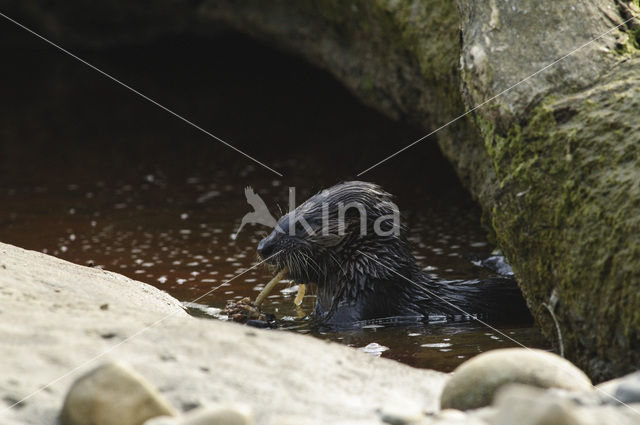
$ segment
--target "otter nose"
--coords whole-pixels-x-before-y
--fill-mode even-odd
[[[273,236],[269,235],[260,241],[257,248],[259,256],[264,259],[274,254],[275,249],[275,245]]]

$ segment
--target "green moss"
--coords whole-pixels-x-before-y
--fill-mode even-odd
[[[629,33],[630,39],[632,40],[634,49],[639,51],[640,47],[640,26],[634,30],[630,30]]]
[[[626,36],[625,40],[617,45],[615,49],[615,53],[622,56],[630,56],[636,53],[640,50],[640,26],[638,26],[634,29],[631,25],[627,24],[626,27],[627,27]],[[636,10],[640,8],[640,2],[637,0],[633,0],[628,2],[633,4]],[[621,16],[626,17],[628,16],[621,10]],[[623,9],[621,5],[619,5],[619,9]]]
[[[626,36],[624,41],[616,45],[615,53],[621,56],[631,56],[637,53],[640,48],[640,27],[639,29],[626,31]]]
[[[526,120],[500,132],[483,117],[475,118],[485,137],[485,146],[493,162],[501,191],[492,212],[492,222],[498,242],[512,263],[530,305],[551,340],[555,339],[554,325],[542,306],[556,290],[561,301],[556,313],[563,327],[565,347],[575,361],[597,379],[625,373],[640,362],[639,328],[640,322],[640,122],[637,111],[640,94],[640,79],[635,72],[640,62],[628,63],[614,76],[589,92],[546,100],[529,114]],[[593,363],[594,355],[601,360]]]
[[[372,92],[374,87],[373,82],[370,76],[365,75],[363,78],[362,83],[362,88],[367,92]]]

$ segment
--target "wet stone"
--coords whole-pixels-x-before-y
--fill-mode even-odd
[[[160,417],[151,419],[144,423],[144,425],[253,425],[253,417],[249,409],[243,406],[229,405],[219,404],[221,405],[213,405],[193,410],[183,416],[177,418],[167,417]]]
[[[178,425],[179,423],[179,419],[175,417],[167,416],[160,416],[148,420],[142,425]]]
[[[267,423],[270,425],[320,425],[319,423],[309,418],[301,416],[291,415],[285,416],[277,416]]]
[[[427,416],[419,425],[487,425],[488,423],[478,416],[470,413],[452,409],[445,409],[436,414]]]
[[[469,360],[456,368],[451,379],[446,384],[441,397],[441,408],[452,408],[462,410],[473,409],[490,405],[496,392],[501,387],[510,383],[519,383],[541,388],[559,388],[578,391],[591,391],[592,387],[590,380],[583,372],[564,358],[545,351],[530,349],[511,348],[488,351]]]
[[[622,406],[600,405],[582,406],[572,401],[570,397],[563,397],[556,391],[542,389],[519,384],[511,384],[500,389],[497,394],[494,405],[495,409],[494,414],[486,418],[488,423],[492,425],[510,425],[514,424],[523,425],[602,425],[606,424],[625,425],[635,425],[640,423],[640,404]]]
[[[495,402],[496,411],[494,416],[489,418],[488,422],[492,425],[505,425],[509,424],[530,425],[552,424],[557,425],[579,425],[571,421],[571,412],[572,405],[567,399],[546,396],[545,390],[520,384],[509,384],[498,391]]]
[[[392,425],[408,425],[417,424],[421,422],[424,416],[419,406],[409,405],[405,403],[398,403],[400,404],[389,405],[378,409],[378,414],[382,422]]]
[[[123,363],[110,362],[99,366],[77,379],[72,385],[65,399],[60,418],[61,425],[141,425],[148,419],[158,416],[172,416],[176,413],[171,406],[151,384],[129,366]]]
[[[640,371],[638,371],[627,375],[598,385],[599,393],[603,403],[612,404],[619,404],[623,403],[627,404],[634,403],[640,403]]]
[[[252,327],[261,328],[268,328],[271,326],[270,325],[267,321],[263,320],[259,320],[251,319],[246,322],[247,325]]]

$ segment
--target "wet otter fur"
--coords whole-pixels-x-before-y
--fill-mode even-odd
[[[358,181],[348,181],[321,191],[279,219],[275,230],[258,244],[258,254],[278,270],[289,268],[286,277],[298,283],[315,284],[317,289],[316,317],[326,324],[342,324],[386,318],[441,319],[470,319],[470,315],[494,322],[502,320],[529,317],[523,298],[513,279],[501,277],[453,283],[433,280],[421,268],[411,251],[404,228],[392,219],[398,212],[391,195],[375,184]],[[361,205],[360,210],[356,207],[344,209],[349,205]],[[361,221],[362,210],[367,219]]]

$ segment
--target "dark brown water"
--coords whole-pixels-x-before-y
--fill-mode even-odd
[[[233,278],[256,263],[255,247],[268,228],[249,225],[235,241],[231,238],[243,215],[251,210],[244,199],[244,186],[253,186],[277,216],[287,208],[288,186],[296,187],[299,201],[342,180],[354,179],[357,173],[424,134],[419,130],[387,119],[358,103],[347,91],[327,75],[298,60],[233,35],[213,40],[178,38],[150,45],[79,53],[88,60],[284,174],[280,178],[52,48],[9,26],[4,29],[13,43],[0,45],[3,66],[0,70],[0,240],[82,264],[92,264],[155,285],[187,303],[216,288],[192,310],[215,316],[228,298],[255,297],[271,274],[261,267]],[[467,254],[489,256],[492,250],[480,225],[480,212],[464,191],[433,141],[429,139],[366,175],[367,180],[374,181],[396,195],[418,257],[424,267],[439,279],[474,279],[492,275],[465,259]],[[265,311],[274,313],[289,328],[360,348],[374,342],[390,348],[381,355],[413,365],[448,371],[467,358],[485,350],[516,345],[477,323],[376,326],[324,334],[307,326],[304,318],[313,308],[313,295],[307,296],[300,310],[291,304],[296,292],[285,286],[265,303]],[[526,346],[545,346],[538,332],[530,326],[512,324],[500,329]]]

